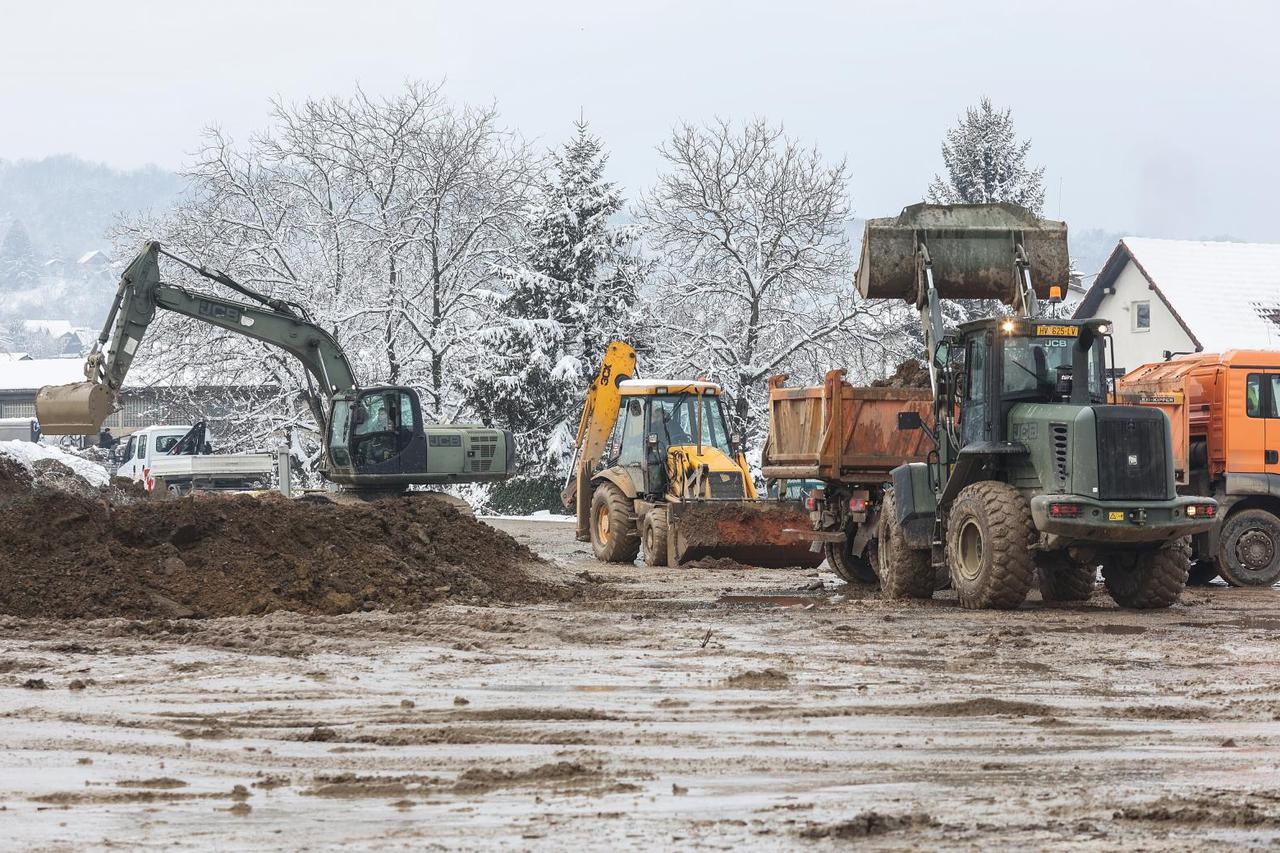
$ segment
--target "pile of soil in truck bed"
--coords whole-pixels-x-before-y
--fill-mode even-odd
[[[390,498],[368,503],[336,504],[322,500],[289,500],[276,495],[203,496],[172,500],[111,501],[109,492],[92,498],[35,485],[20,467],[0,464],[0,613],[26,617],[96,617],[165,618],[231,616],[282,610],[329,614],[366,610],[408,610],[446,599],[465,602],[522,601],[569,597],[571,589],[532,578],[526,568],[540,559],[517,541],[448,505],[423,496]]]
[[[870,382],[870,387],[901,388],[931,388],[928,370],[925,366],[915,359],[907,359],[900,363],[890,376]]]

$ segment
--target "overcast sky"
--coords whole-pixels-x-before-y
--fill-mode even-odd
[[[1047,167],[1047,215],[1066,217],[1073,229],[1098,227],[1154,235],[1280,241],[1280,217],[1273,208],[1280,189],[1280,46],[1275,42],[1280,5],[1273,2],[978,2],[633,2],[330,2],[224,1],[209,3],[50,0],[0,6],[0,160],[70,153],[119,166],[181,166],[210,122],[241,138],[266,123],[267,99],[349,92],[357,81],[370,92],[392,91],[406,79],[448,80],[447,93],[454,99],[497,102],[508,124],[548,146],[563,141],[581,110],[612,151],[612,175],[632,192],[648,183],[659,166],[654,148],[675,121],[766,116],[834,158],[849,158],[854,211],[861,216],[887,215],[920,198],[931,175],[940,168],[939,139],[965,107],[985,94],[1012,110],[1020,132],[1033,140],[1033,159]]]

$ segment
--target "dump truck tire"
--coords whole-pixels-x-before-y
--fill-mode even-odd
[[[852,585],[875,586],[879,581],[873,560],[876,554],[875,540],[868,542],[862,555],[853,555],[849,549],[853,538],[848,534],[843,542],[829,542],[824,544],[824,555],[829,566],[841,579]]]
[[[1280,578],[1280,521],[1271,512],[1261,509],[1244,509],[1228,517],[1221,532],[1216,563],[1217,571],[1228,584],[1238,587],[1273,586]]]
[[[1035,533],[1029,502],[1012,485],[994,481],[973,483],[960,492],[948,515],[947,544],[947,559],[952,585],[962,606],[971,609],[1014,609],[1025,600],[1035,576],[1035,568],[1031,551]]]
[[[1037,577],[1042,600],[1046,602],[1062,602],[1085,601],[1090,598],[1096,587],[1097,567],[1094,561],[1081,562],[1074,560],[1064,552],[1041,552],[1035,559]]]
[[[669,522],[665,508],[653,508],[646,514],[642,532],[642,551],[645,564],[652,567],[663,567],[668,565],[668,536]]]
[[[884,597],[891,599],[917,598],[930,600],[934,591],[935,579],[929,551],[912,549],[908,547],[901,525],[897,522],[896,500],[890,491],[885,497],[882,506],[878,556],[880,587]]]
[[[1212,560],[1200,560],[1191,564],[1188,576],[1187,586],[1209,586],[1213,580],[1220,576],[1216,562]]]
[[[592,500],[590,519],[591,539],[593,554],[598,560],[606,562],[629,563],[634,561],[640,549],[640,539],[637,529],[633,502],[619,489],[611,483],[606,482],[597,487]]]
[[[1103,560],[1102,569],[1105,586],[1114,601],[1123,608],[1150,609],[1167,608],[1177,601],[1185,587],[1190,567],[1189,547],[1181,541],[1173,545],[1153,551],[1134,553],[1121,553],[1109,555]]]

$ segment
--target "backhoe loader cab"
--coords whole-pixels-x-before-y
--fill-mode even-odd
[[[589,391],[579,427],[574,467],[563,495],[566,507],[576,511],[578,540],[591,542],[596,558],[610,562],[632,562],[642,550],[647,565],[674,565],[705,557],[728,558],[753,566],[816,566],[823,557],[787,531],[807,528],[807,517],[796,501],[759,499],[739,439],[729,432],[718,384],[699,380],[635,379],[635,352],[628,344],[613,342]]]

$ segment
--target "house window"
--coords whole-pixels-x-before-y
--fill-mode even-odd
[[[1131,304],[1132,327],[1134,331],[1150,331],[1150,301],[1136,301]]]

